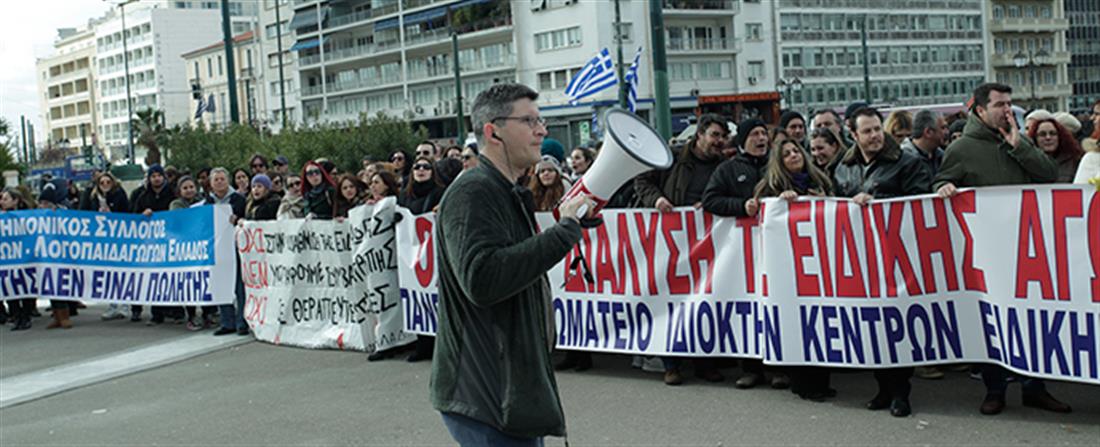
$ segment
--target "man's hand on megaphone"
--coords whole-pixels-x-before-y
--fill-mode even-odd
[[[568,199],[558,207],[558,212],[561,219],[568,218],[576,219],[579,223],[582,220],[595,209],[595,204],[590,198],[584,195],[578,195]],[[585,207],[585,216],[578,215],[582,207]]]

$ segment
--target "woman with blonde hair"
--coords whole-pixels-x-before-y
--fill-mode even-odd
[[[892,136],[897,143],[900,143],[911,136],[913,125],[913,116],[909,111],[901,110],[895,110],[889,114],[886,120],[883,124],[883,129],[887,134]]]

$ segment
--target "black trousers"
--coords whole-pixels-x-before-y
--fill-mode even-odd
[[[879,390],[878,393],[883,396],[889,396],[893,399],[899,399],[908,400],[911,389],[910,379],[913,375],[914,367],[898,368],[876,369],[873,375],[878,383]]]
[[[786,368],[791,377],[791,391],[799,396],[825,393],[830,389],[831,381],[831,371],[829,368],[808,366],[796,366]]]
[[[25,299],[9,300],[7,303],[11,310],[11,317],[16,320],[24,319],[29,320],[36,305],[36,298],[23,298]]]

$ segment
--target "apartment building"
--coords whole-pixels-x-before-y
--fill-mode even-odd
[[[94,90],[95,36],[92,22],[86,27],[78,29],[70,28],[58,29],[58,37],[54,44],[54,54],[37,60],[36,67],[40,107],[44,112],[44,124],[47,144],[64,147],[78,147],[84,144],[93,144],[98,121],[95,112],[96,94]]]
[[[223,41],[220,39],[202,48],[183,54],[191,96],[193,113],[189,120],[194,126],[201,122],[208,126],[214,125],[225,126],[230,122],[228,68]],[[259,69],[261,55],[258,40],[252,30],[234,37],[233,44],[237,100],[240,122],[259,128],[267,117],[267,97],[263,91],[264,85]]]
[[[258,73],[262,81],[262,88],[259,94],[264,95],[267,106],[266,115],[261,121],[261,125],[277,133],[282,127],[283,119],[282,108],[284,103],[286,108],[286,120],[288,124],[301,123],[301,110],[299,100],[298,64],[295,52],[289,50],[296,43],[295,36],[288,26],[294,14],[293,2],[289,0],[264,0],[259,11],[260,25],[257,30],[259,58],[257,62]],[[279,58],[280,36],[281,40],[282,58]],[[282,74],[282,89],[280,85],[280,63]]]
[[[1072,85],[1073,92],[1069,102],[1069,109],[1076,111],[1086,110],[1100,98],[1100,1],[1092,0],[1065,0],[1065,14],[1069,22],[1066,46],[1072,56],[1068,67],[1069,81]]]

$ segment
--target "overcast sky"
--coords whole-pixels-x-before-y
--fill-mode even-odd
[[[59,28],[78,28],[86,25],[88,19],[101,16],[112,5],[101,0],[17,0],[19,1],[4,1],[5,14],[0,15],[0,114],[12,124],[13,133],[20,133],[20,115],[26,116],[27,121],[35,125],[36,141],[44,141],[44,126],[38,96],[35,69],[36,57],[50,55]]]

